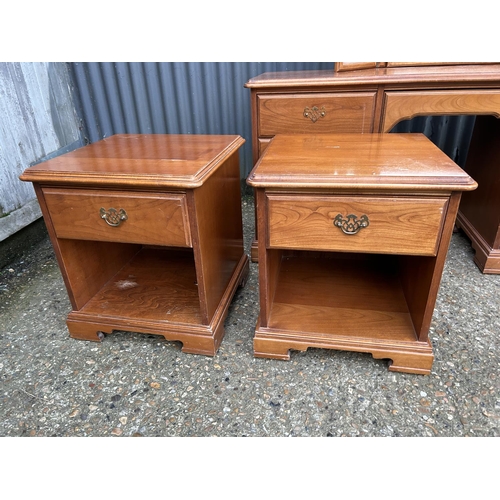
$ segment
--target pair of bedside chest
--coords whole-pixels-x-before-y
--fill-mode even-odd
[[[474,190],[477,184],[423,135],[415,134],[276,135],[246,180],[256,191],[260,314],[254,336],[254,354],[258,357],[289,359],[289,351],[318,347],[371,353],[374,357],[391,359],[390,370],[424,374],[430,373],[434,355],[427,335],[462,191]],[[116,135],[26,170],[20,179],[33,182],[73,308],[66,320],[71,337],[97,341],[115,329],[157,334],[183,343],[183,351],[214,356],[224,335],[224,320],[236,289],[245,282],[250,263],[243,247],[240,178],[238,151],[244,140],[236,136],[155,135]]]

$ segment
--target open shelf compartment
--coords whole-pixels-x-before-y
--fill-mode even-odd
[[[283,255],[268,326],[274,329],[294,331],[306,331],[328,336],[337,335],[348,337],[393,338],[402,341],[413,342],[417,339],[398,274],[398,260],[395,256],[373,255],[332,254],[327,255],[316,252],[297,252]]]
[[[254,338],[254,356],[259,357],[288,360],[291,350],[306,350],[311,347],[370,353],[376,359],[390,359],[389,370],[411,373],[429,374],[433,361],[432,347],[427,337],[423,340],[418,340],[416,320],[420,315],[411,312],[410,303],[415,303],[414,297],[410,297],[413,287],[422,288],[422,283],[416,281],[415,269],[424,268],[432,263],[435,257],[427,257],[307,251],[267,250],[267,260],[278,263],[268,283],[274,283],[269,290],[268,317],[259,317]]]
[[[137,254],[90,299],[79,312],[101,318],[119,317],[123,319],[136,320],[140,319],[158,322],[201,324],[200,304],[193,253],[192,249],[178,250],[143,246]]]
[[[388,339],[405,342],[415,342],[417,339],[399,276],[398,256],[309,252],[285,252],[282,257],[277,283],[268,324],[269,328],[285,331],[299,331],[312,333],[327,337],[336,336],[352,338]]]

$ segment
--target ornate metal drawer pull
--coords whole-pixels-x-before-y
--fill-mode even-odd
[[[303,116],[307,118],[310,118],[313,123],[315,123],[319,118],[323,118],[326,114],[326,111],[324,106],[320,108],[316,107],[318,106],[314,106],[311,108],[307,107],[304,109]]]
[[[335,218],[333,222],[335,226],[340,228],[344,233],[349,235],[353,235],[357,233],[363,228],[367,227],[369,224],[369,220],[367,215],[362,215],[358,220],[356,215],[352,214],[347,215],[345,219],[339,213]]]
[[[119,226],[122,222],[128,219],[128,217],[124,209],[117,210],[113,208],[108,208],[110,209],[106,211],[103,207],[100,210],[100,217],[105,220],[108,225],[115,227]]]

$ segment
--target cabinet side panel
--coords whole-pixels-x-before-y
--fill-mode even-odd
[[[207,324],[211,319],[219,304],[239,261],[244,254],[242,220],[240,177],[238,152],[235,152],[208,178],[202,186],[189,193],[188,204],[191,211],[190,217],[195,255],[199,292],[203,319]]]
[[[269,236],[268,219],[267,215],[268,211],[267,202],[267,197],[263,189],[256,189],[257,226],[259,233],[258,251],[259,269],[259,286],[260,308],[260,323],[261,327],[267,327],[269,323],[274,296],[278,280],[283,251],[278,249],[268,249],[267,247]]]
[[[478,188],[471,192],[463,193],[460,208],[461,213],[490,246],[496,248],[500,247],[500,139],[500,119],[490,116],[477,116],[475,126],[465,168],[467,172],[478,184]]]
[[[261,153],[259,150],[258,129],[257,130],[258,122],[257,94],[255,90],[251,90],[251,112],[252,134],[252,152],[253,164],[256,163]]]
[[[446,217],[438,250],[437,257],[401,256],[400,261],[401,281],[408,306],[413,322],[418,340],[426,343],[441,279],[461,196],[460,192],[452,194],[447,208]]]

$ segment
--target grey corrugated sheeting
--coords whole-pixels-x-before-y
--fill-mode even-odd
[[[333,69],[333,63],[307,62],[166,62],[162,63],[144,62],[117,63],[103,62],[70,63],[71,66],[89,142],[94,142],[102,138],[118,133],[225,134],[239,134],[247,140],[243,148],[241,175],[246,178],[252,167],[250,92],[243,85],[251,78],[265,72],[325,69]]]
[[[239,134],[247,140],[243,148],[241,174],[244,179],[252,169],[250,91],[243,86],[251,78],[265,72],[333,69],[333,62],[157,62],[85,62],[71,63],[72,71],[89,142],[94,142],[104,137],[120,133]],[[397,125],[394,131],[409,132],[423,132],[460,165],[465,157],[474,121],[472,117],[421,117]]]

